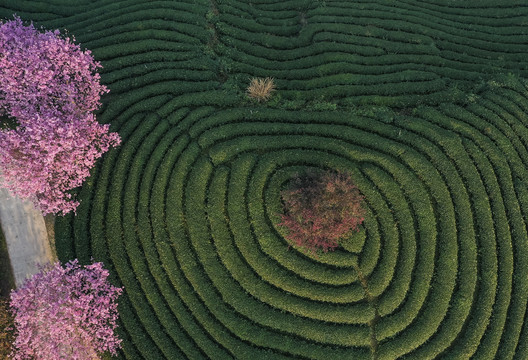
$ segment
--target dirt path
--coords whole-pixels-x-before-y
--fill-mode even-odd
[[[56,257],[48,239],[48,233],[44,219],[40,212],[35,209],[31,202],[12,197],[6,190],[0,188],[0,221],[6,240],[9,255],[14,274],[15,281],[17,286],[21,285],[25,279],[38,271],[38,264],[44,264],[55,262]]]

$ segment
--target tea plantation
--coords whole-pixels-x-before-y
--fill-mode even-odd
[[[0,4],[0,17],[9,18],[14,14],[50,29],[66,29],[102,63],[102,83],[110,87],[97,118],[123,137],[122,145],[106,154],[78,193],[81,203],[76,215],[56,219],[56,245],[60,260],[103,261],[112,274],[112,282],[126,289],[119,300],[121,359],[471,359],[528,360],[528,64],[528,5],[527,1],[376,0],[340,1],[292,0],[187,0],[169,1],[115,0],[3,0]],[[350,171],[365,200],[367,214],[361,231],[334,252],[311,255],[289,246],[278,224],[282,209],[280,191],[299,171],[309,168]],[[244,93],[253,77],[274,77],[277,90],[268,102],[257,103]]]

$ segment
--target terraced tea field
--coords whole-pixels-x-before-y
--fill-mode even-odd
[[[47,28],[66,29],[103,64],[102,82],[110,88],[97,119],[121,134],[124,144],[106,154],[78,194],[82,202],[76,215],[57,219],[56,242],[60,259],[102,260],[112,272],[112,281],[126,289],[120,299],[120,335],[124,340],[122,359],[501,359],[528,360],[528,81],[528,3],[524,1],[357,1],[201,0],[169,1],[112,0],[44,1],[4,0],[0,6],[0,16],[11,18],[13,13]],[[279,227],[280,191],[298,171],[308,168],[349,170],[365,199],[367,212],[362,231],[337,251],[313,256],[288,246]],[[252,77],[274,77],[277,89],[268,103],[256,103],[243,94]]]

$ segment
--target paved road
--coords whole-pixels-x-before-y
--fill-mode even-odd
[[[38,264],[45,264],[53,262],[53,255],[47,235],[44,219],[40,212],[35,209],[31,202],[12,197],[5,189],[0,188],[0,222],[5,236],[12,267],[14,272],[15,281],[17,286],[21,285],[25,279],[38,271]]]

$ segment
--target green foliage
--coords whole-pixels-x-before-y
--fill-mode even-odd
[[[0,297],[0,357],[7,359],[11,353],[15,339],[15,329],[14,318],[10,310],[9,303],[9,299],[6,297]]]
[[[31,1],[5,6],[36,15],[36,21],[69,27],[103,64],[102,82],[112,88],[98,117],[124,138],[123,148],[106,155],[78,194],[82,201],[77,217],[57,218],[57,245],[60,259],[93,257],[110,265],[115,282],[127,290],[120,305],[123,358],[226,358],[284,359],[299,357],[318,359],[372,358],[370,337],[375,329],[378,359],[471,358],[522,359],[528,348],[526,310],[528,291],[527,178],[528,110],[523,22],[526,12],[522,7],[470,2],[456,8],[433,2],[419,9],[362,2],[217,2],[215,10],[209,1],[160,2],[156,7],[134,0],[126,7],[104,1],[96,6],[83,1],[78,7],[59,6],[60,1],[46,8]],[[295,174],[308,170],[348,169],[365,197],[365,222],[333,252],[314,255],[287,249],[282,229],[276,227],[282,207],[280,192]],[[250,77],[274,77],[281,88],[265,103],[252,102],[243,95]],[[354,267],[359,266],[376,301],[368,303]],[[75,22],[64,22],[51,14],[73,15]],[[432,11],[440,15],[433,21],[422,15]]]
[[[0,229],[0,285],[0,297],[5,297],[9,296],[10,291],[15,288],[15,284],[14,275],[11,267],[11,263],[9,257],[6,240],[2,230],[0,226]]]
[[[18,124],[15,118],[13,118],[6,116],[0,116],[0,129],[11,129],[15,130],[18,125]]]

